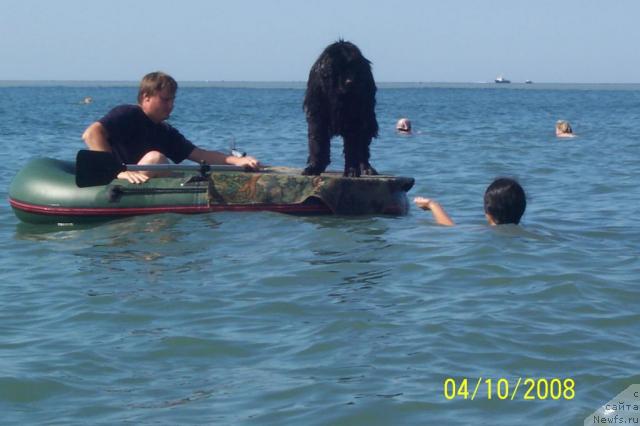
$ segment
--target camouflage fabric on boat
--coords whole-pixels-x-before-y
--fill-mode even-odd
[[[209,178],[209,204],[299,204],[312,201],[321,201],[335,214],[351,215],[356,214],[406,214],[408,207],[406,193],[414,184],[414,178],[379,175],[350,178],[343,177],[341,173],[330,172],[317,176],[302,176],[302,170],[282,167],[268,167],[259,172],[250,173],[240,172],[212,172]]]

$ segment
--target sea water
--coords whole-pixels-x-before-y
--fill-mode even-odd
[[[7,202],[11,178],[33,156],[74,159],[84,128],[119,103],[135,103],[136,84],[100,83],[13,83],[0,86],[0,192],[4,201],[0,207],[0,411],[6,424],[349,424],[577,424],[632,383],[640,383],[640,277],[640,186],[640,86],[491,85],[381,85],[376,98],[380,135],[371,145],[371,163],[382,173],[415,177],[416,183],[408,195],[437,198],[459,226],[436,226],[430,214],[413,205],[406,217],[297,217],[274,213],[221,213],[193,216],[168,214],[126,218],[90,227],[35,226],[19,223]],[[307,157],[306,124],[302,108],[303,84],[247,85],[183,84],[170,122],[199,147],[227,151],[231,143],[268,164],[303,168]],[[527,192],[528,205],[521,226],[488,227],[484,219],[482,199],[485,188],[497,176],[517,177]],[[578,138],[556,139],[553,126],[558,119],[569,119]],[[343,168],[342,141],[333,139],[331,170]],[[393,128],[399,117],[412,119],[414,135],[398,135]],[[556,378],[554,392],[543,391]]]

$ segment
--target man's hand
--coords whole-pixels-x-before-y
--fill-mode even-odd
[[[441,225],[450,226],[456,225],[455,224],[438,202],[432,199],[427,198],[423,197],[415,197],[414,202],[416,205],[424,210],[430,210],[432,213],[436,222]]]
[[[117,176],[118,179],[125,179],[131,183],[138,184],[144,183],[149,180],[149,176],[143,172],[135,171],[123,171],[125,172],[120,172]]]
[[[428,198],[422,197],[415,197],[414,199],[414,203],[419,207],[425,210],[431,210],[431,204],[435,201],[433,200]]]
[[[233,165],[244,167],[248,168],[252,170],[258,170],[261,165],[259,161],[255,158],[250,156],[243,157],[228,157],[227,162]]]

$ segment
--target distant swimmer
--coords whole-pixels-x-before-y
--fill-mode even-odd
[[[92,97],[88,96],[86,97],[82,100],[82,104],[91,104],[93,101]]]
[[[556,123],[556,127],[555,129],[556,133],[556,137],[567,138],[571,138],[576,136],[573,132],[572,128],[569,122],[565,120],[558,120]]]
[[[401,133],[406,134],[410,134],[411,132],[411,123],[409,119],[407,118],[402,118],[400,119],[399,119],[396,125],[396,130]]]

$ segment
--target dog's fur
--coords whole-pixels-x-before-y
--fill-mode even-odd
[[[369,163],[369,147],[373,137],[377,137],[378,127],[375,112],[375,95],[377,90],[369,62],[355,45],[347,41],[339,40],[326,48],[313,65],[310,71],[304,102],[304,109],[308,125],[308,141],[309,155],[303,175],[318,175],[324,171],[330,162],[330,141],[333,136],[343,136],[345,162],[344,176],[358,177],[362,174],[373,175],[378,173]]]

